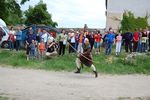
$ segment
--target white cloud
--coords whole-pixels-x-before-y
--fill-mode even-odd
[[[57,22],[58,22],[59,27],[83,27],[84,24],[86,24],[90,27],[97,27],[95,28],[101,27],[105,27],[105,0],[62,0],[64,1],[56,0],[43,0],[47,5],[48,10],[52,15],[52,19]],[[24,9],[24,5],[25,6],[30,4],[33,5],[37,4],[38,0],[29,0],[31,1],[22,6],[22,9]]]

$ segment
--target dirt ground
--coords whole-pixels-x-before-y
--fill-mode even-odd
[[[98,78],[94,78],[94,75],[91,73],[87,73],[75,74],[72,72],[60,72],[46,71],[40,70],[26,69],[22,69],[8,68],[0,67],[0,100],[150,100],[150,76],[142,75],[101,75],[100,73]]]

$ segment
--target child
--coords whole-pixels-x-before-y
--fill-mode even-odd
[[[30,51],[29,52],[29,56],[31,59],[35,58],[35,55],[36,45],[34,40],[31,41],[33,42],[29,45]]]
[[[41,41],[43,42],[39,43],[38,47],[39,55],[39,59],[42,59],[43,61],[45,51],[46,47],[45,49],[45,44],[43,40]]]
[[[119,33],[117,37],[116,38],[116,56],[118,56],[121,51],[121,49],[122,37],[120,33]]]

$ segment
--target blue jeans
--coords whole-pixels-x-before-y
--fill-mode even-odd
[[[114,43],[106,43],[105,52],[106,55],[110,55],[112,50],[112,44]]]
[[[142,53],[140,52],[142,52],[142,45],[141,41],[138,41],[137,53],[138,52]]]
[[[75,49],[78,50],[78,42],[75,42]]]
[[[147,48],[147,44],[146,43],[142,43],[142,52],[146,52]]]
[[[30,54],[29,52],[30,58],[34,58],[35,56],[35,50],[30,50]]]
[[[11,41],[9,41],[9,49],[12,50],[14,49],[14,43]]]
[[[21,43],[21,40],[16,40],[16,51],[20,50],[21,46],[20,47]]]

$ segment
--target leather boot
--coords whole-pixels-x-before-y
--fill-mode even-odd
[[[97,79],[98,75],[97,71],[93,71],[95,75],[95,79],[96,77]]]
[[[77,70],[73,73],[80,73],[80,69],[78,67]]]

